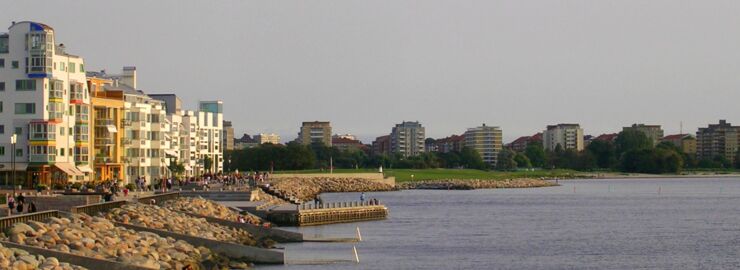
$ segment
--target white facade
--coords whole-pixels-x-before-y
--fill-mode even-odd
[[[260,134],[254,136],[254,139],[260,144],[264,144],[268,143],[275,144],[280,144],[281,137],[277,134],[273,133],[269,134],[264,133],[260,133]]]
[[[405,157],[417,156],[425,151],[425,128],[418,122],[410,122],[406,121],[393,127],[390,137],[390,147],[392,153],[398,153]]]
[[[577,124],[559,124],[557,125],[553,125],[547,126],[547,129],[543,133],[543,145],[545,150],[554,151],[559,144],[563,150],[572,149],[578,151],[582,151],[584,148],[584,142],[583,129]]]
[[[91,178],[89,128],[90,96],[87,87],[83,58],[65,53],[64,45],[56,45],[54,30],[47,25],[33,22],[21,22],[11,25],[7,34],[0,34],[0,115],[0,171],[10,170],[11,152],[10,138],[14,131],[17,135],[16,154],[16,169],[21,172],[17,179],[29,185],[35,183],[51,184],[69,181],[84,181]],[[27,174],[23,173],[26,169],[31,173]]]

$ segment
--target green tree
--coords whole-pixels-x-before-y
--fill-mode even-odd
[[[530,161],[532,166],[543,168],[546,164],[546,154],[542,144],[540,140],[535,142],[530,142],[527,146],[525,150],[525,155]]]
[[[621,155],[627,152],[632,150],[647,149],[653,148],[653,142],[642,132],[635,130],[629,130],[620,132],[615,140],[615,146],[616,154],[621,157]]]
[[[206,172],[208,172],[212,173],[213,159],[209,156],[205,156],[202,160],[204,168],[205,168]]]
[[[618,162],[616,151],[615,147],[613,143],[609,141],[598,140],[594,140],[585,148],[595,159],[595,163],[597,167],[602,168],[611,168],[615,166]]]
[[[168,166],[169,171],[171,172],[173,176],[179,177],[180,176],[185,172],[185,168],[183,164],[181,163],[175,158],[176,159],[171,160],[170,164]]]
[[[461,149],[460,154],[460,161],[463,166],[467,168],[476,169],[487,169],[487,164],[483,162],[483,160],[478,151],[470,147],[465,146]]]
[[[531,168],[532,166],[531,162],[528,157],[524,154],[520,153],[516,153],[514,157],[514,160],[517,165],[517,167],[522,168]]]
[[[517,168],[517,163],[514,159],[515,157],[515,153],[509,149],[508,148],[504,148],[499,152],[497,160],[496,168],[499,170],[513,170]]]

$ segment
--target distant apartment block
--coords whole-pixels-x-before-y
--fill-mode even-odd
[[[675,135],[670,135],[663,137],[661,141],[665,142],[669,142],[681,149],[684,153],[689,154],[696,154],[697,150],[697,139],[693,136],[689,134],[673,134]]]
[[[519,152],[524,152],[529,145],[530,144],[535,142],[540,143],[542,142],[542,133],[537,133],[531,136],[523,136],[516,139],[507,145],[508,148],[514,151]]]
[[[365,145],[360,141],[355,139],[351,139],[350,137],[335,136],[332,139],[332,145],[341,151],[354,151],[361,150],[365,149]]]
[[[332,128],[329,121],[315,121],[313,122],[303,122],[300,131],[298,135],[297,141],[305,145],[309,145],[313,143],[320,142],[327,146],[332,146],[331,140],[332,134]]]
[[[592,141],[600,141],[611,142],[613,143],[616,139],[618,135],[617,133],[611,133],[607,134],[602,134],[594,138]]]
[[[543,132],[543,146],[546,150],[553,151],[560,145],[563,150],[570,149],[581,151],[584,149],[583,131],[578,124],[558,124],[556,125],[549,125]]]
[[[376,155],[386,155],[390,154],[390,135],[383,135],[385,136],[380,136],[375,139],[372,143],[371,152]]]
[[[416,122],[405,121],[393,127],[390,137],[390,147],[391,153],[398,153],[405,157],[416,156],[424,152],[425,144],[424,145],[425,137],[425,129],[418,121]]]
[[[260,133],[260,134],[254,136],[254,140],[256,140],[258,144],[264,144],[268,143],[273,144],[280,144],[281,137],[277,134],[273,133],[269,134],[264,133]]]
[[[443,153],[456,152],[460,151],[464,145],[465,139],[464,135],[452,135],[447,137],[439,139],[434,139],[433,142],[428,142],[432,145],[430,145],[425,148],[429,148],[430,151]]]
[[[718,124],[711,124],[704,128],[699,128],[696,135],[697,145],[697,159],[712,159],[718,156],[721,156],[731,161],[734,161],[740,142],[740,126],[733,126],[725,120],[720,120]]]
[[[256,147],[260,145],[260,142],[256,140],[251,136],[248,134],[243,134],[242,137],[234,139],[234,148],[237,150],[245,149],[250,148]]]
[[[479,153],[484,162],[492,166],[496,166],[499,154],[503,148],[502,137],[502,130],[498,127],[484,125],[468,129],[464,134],[464,146],[474,149]]]
[[[646,135],[653,143],[653,145],[657,145],[664,136],[664,132],[660,125],[633,124],[632,126],[628,127],[623,127],[623,131],[634,130],[642,133]]]
[[[224,152],[234,150],[234,129],[231,121],[223,121],[223,127],[222,144]]]

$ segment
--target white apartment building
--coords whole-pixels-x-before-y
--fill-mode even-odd
[[[416,156],[425,151],[425,129],[418,121],[416,122],[405,121],[393,127],[390,136],[390,149],[392,153],[399,153],[405,157]]]
[[[219,173],[223,172],[223,162],[224,162],[222,146],[223,122],[223,101],[201,101],[199,104],[199,111],[195,112],[197,117],[198,143],[198,156],[199,164],[202,169],[199,173]],[[210,167],[206,162],[207,159],[211,160]]]
[[[254,136],[254,139],[260,144],[264,144],[268,143],[273,144],[280,144],[281,137],[277,134],[273,133],[269,134],[264,133],[260,133],[260,134]]]
[[[492,166],[496,166],[497,164],[499,154],[503,148],[502,137],[502,130],[498,127],[484,125],[474,128],[469,128],[464,134],[464,146],[474,149],[479,153],[484,162]]]
[[[169,159],[167,155],[172,155],[170,141],[165,135],[171,132],[170,122],[168,121],[164,102],[150,97],[143,92],[136,89],[136,67],[124,67],[121,75],[111,75],[105,74],[104,77],[112,80],[114,85],[106,86],[106,90],[118,90],[124,92],[124,112],[125,110],[123,144],[126,152],[124,160],[126,173],[126,182],[133,183],[136,178],[144,178],[147,184],[151,184],[152,180],[169,177]]]
[[[543,145],[545,150],[554,151],[559,144],[563,150],[570,149],[581,151],[584,149],[584,140],[583,129],[577,124],[558,124],[556,125],[548,125],[546,130],[543,133]]]
[[[64,44],[55,44],[55,31],[49,26],[41,23],[25,21],[11,24],[7,33],[0,33],[0,104],[0,175],[10,181],[11,159],[15,155],[16,166],[16,183],[29,187],[35,184],[64,184],[70,181],[85,181],[91,178],[92,170],[90,164],[90,140],[91,131],[89,127],[90,97],[86,83],[84,60],[80,57],[66,53]],[[15,153],[11,152],[11,136],[15,133],[17,137]]]

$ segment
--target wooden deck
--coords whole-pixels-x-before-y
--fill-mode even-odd
[[[326,203],[324,208],[315,208],[311,206],[303,205],[299,206],[287,204],[273,207],[266,209],[265,215],[266,219],[281,226],[309,226],[338,223],[354,222],[372,220],[381,220],[387,218],[389,212],[388,208],[383,205],[371,205],[367,203],[351,202],[343,202],[339,203]]]

